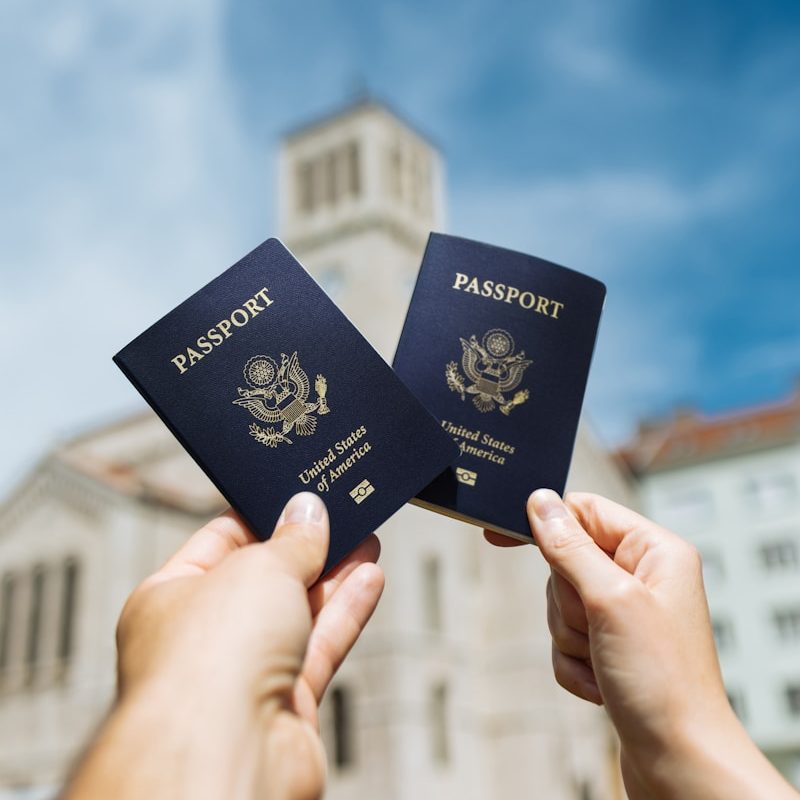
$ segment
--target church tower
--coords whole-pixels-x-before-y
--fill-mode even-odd
[[[405,800],[432,797],[463,800],[540,796],[558,800],[617,798],[606,775],[607,736],[602,717],[565,699],[551,677],[549,635],[545,626],[544,591],[548,568],[531,547],[502,551],[486,544],[476,527],[407,505],[379,529],[387,586],[373,620],[339,672],[321,708],[321,726],[331,769],[327,800],[366,798]],[[287,134],[281,145],[279,177],[280,237],[388,362],[393,356],[428,235],[444,227],[442,158],[430,141],[382,104],[367,99]],[[615,487],[598,485],[589,475],[613,473],[583,435],[576,452],[578,484],[618,497]],[[391,414],[389,398],[374,397]],[[584,468],[584,450],[593,458]]]
[[[431,142],[377,101],[365,100],[287,134],[281,146],[279,175],[280,233],[284,242],[386,359],[391,360],[429,232],[443,227],[442,160]]]

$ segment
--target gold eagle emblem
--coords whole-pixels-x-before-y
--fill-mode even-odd
[[[246,362],[243,372],[244,379],[250,389],[237,388],[239,396],[233,403],[246,409],[259,421],[269,423],[270,427],[265,428],[255,423],[250,424],[249,433],[261,444],[274,448],[280,443],[293,444],[288,435],[293,432],[301,436],[309,436],[315,432],[317,424],[315,412],[321,416],[330,412],[327,402],[327,382],[323,375],[317,375],[314,386],[317,395],[316,402],[308,402],[311,387],[307,374],[300,365],[296,350],[290,357],[282,352],[280,366],[269,356],[255,355]]]
[[[459,371],[458,364],[454,361],[447,363],[445,370],[445,377],[450,390],[459,393],[462,401],[466,399],[466,395],[472,395],[473,404],[479,411],[487,413],[499,406],[502,413],[507,416],[513,408],[526,402],[530,392],[526,389],[518,391],[508,400],[506,395],[518,387],[526,370],[533,362],[525,358],[524,350],[514,354],[515,345],[513,337],[503,329],[496,328],[487,331],[479,342],[474,334],[468,339],[460,338],[462,349],[461,364],[464,374]]]

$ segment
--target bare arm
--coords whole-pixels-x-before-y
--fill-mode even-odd
[[[224,514],[197,532],[169,562],[134,591],[121,616],[118,629],[119,698],[102,730],[68,784],[65,800],[100,798],[161,800],[217,798],[315,798],[324,788],[325,758],[318,732],[317,709],[325,689],[374,610],[383,588],[383,573],[374,563],[379,554],[379,542],[372,536],[324,580],[317,582],[328,548],[328,518],[321,500],[305,493],[290,500],[269,543],[258,543],[232,511]]]

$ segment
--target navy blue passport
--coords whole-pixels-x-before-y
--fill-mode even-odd
[[[326,572],[458,457],[458,449],[438,424],[279,240],[269,239],[158,321],[114,356],[115,362],[260,540],[268,538],[286,501],[298,491],[313,491],[323,498],[330,514],[331,540]]]
[[[596,279],[532,256],[465,239],[434,233],[429,239],[393,364],[397,374],[461,448],[458,460],[415,497],[415,504],[529,541],[531,537],[524,507],[531,490],[549,487],[562,494],[567,479],[588,373],[605,295],[605,286]]]

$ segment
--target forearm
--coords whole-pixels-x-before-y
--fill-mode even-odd
[[[626,786],[631,800],[762,800],[797,800],[798,794],[784,779],[752,742],[742,726],[731,712],[730,717],[712,728],[706,728],[676,736],[673,742],[657,753],[637,753],[635,746],[628,752]]]
[[[246,716],[229,709],[220,710],[218,701],[200,693],[190,701],[183,702],[171,692],[161,691],[126,698],[117,703],[84,760],[79,764],[63,795],[63,800],[85,800],[89,798],[112,797],[116,800],[163,800],[187,799],[252,798],[258,763],[258,737],[250,734]]]

